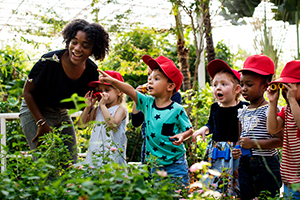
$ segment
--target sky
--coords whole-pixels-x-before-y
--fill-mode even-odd
[[[37,14],[41,11],[48,9],[52,9],[64,20],[69,20],[75,18],[83,18],[89,21],[91,20],[90,12],[92,8],[89,6],[91,1],[81,0],[18,0],[0,0],[0,47],[5,45],[13,38],[18,38],[21,36],[9,31],[12,27],[23,28],[32,23],[32,28],[39,22],[25,13],[30,13]],[[124,13],[127,9],[132,9],[133,14],[127,23],[137,21],[148,27],[164,28],[168,28],[175,25],[174,17],[170,14],[171,10],[171,3],[165,0],[122,0],[121,3],[110,4],[104,3],[107,1],[100,1],[99,7],[100,11],[99,15],[99,19],[106,23],[110,23],[109,20],[113,20],[114,15]],[[221,39],[230,49],[235,54],[240,47],[253,54],[257,53],[254,48],[254,43],[255,35],[262,36],[253,31],[253,26],[250,25],[251,18],[245,19],[249,24],[241,26],[234,26],[217,14],[219,11],[219,4],[217,0],[212,0],[211,12],[212,32],[215,46]],[[282,63],[292,60],[296,53],[296,35],[295,26],[287,26],[286,30],[282,28],[285,23],[271,20],[272,16],[270,13],[270,6],[268,6],[268,20],[267,25],[272,28],[272,34],[275,40],[273,44],[282,50],[281,59]],[[254,17],[258,18],[262,18],[264,13],[263,5],[261,3],[254,13]],[[62,39],[60,35],[52,38],[51,42],[57,47],[61,46]],[[190,23],[189,19],[182,11],[183,21],[186,23]],[[30,35],[25,37],[30,39]],[[124,26],[128,25],[124,22]],[[44,40],[42,37],[40,40]]]

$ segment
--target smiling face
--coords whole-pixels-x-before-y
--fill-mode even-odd
[[[222,73],[218,73],[214,76],[213,83],[213,91],[214,95],[217,100],[222,106],[227,107],[236,105],[237,100],[237,96],[240,91],[240,87],[238,83],[234,79],[233,75],[230,74],[225,72],[220,72]]]
[[[88,43],[88,38],[86,33],[82,31],[77,31],[76,36],[73,38],[71,40],[69,44],[69,58],[71,62],[75,65],[78,65],[83,63],[88,59],[91,54],[93,49],[93,45]]]

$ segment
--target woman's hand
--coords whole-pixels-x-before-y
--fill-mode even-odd
[[[39,146],[42,141],[38,138],[42,136],[43,136],[48,133],[52,131],[52,130],[48,124],[47,123],[46,121],[44,124],[37,127],[37,133],[35,137],[33,138],[31,142],[34,143],[36,141],[37,141],[36,148]]]

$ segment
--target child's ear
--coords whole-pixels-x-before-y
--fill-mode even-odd
[[[172,91],[176,88],[176,84],[174,83],[170,83],[167,89],[167,91]]]
[[[117,96],[121,96],[123,92],[122,93],[119,89],[117,95]]]
[[[241,85],[239,84],[237,84],[235,88],[235,93],[237,94],[241,92]]]

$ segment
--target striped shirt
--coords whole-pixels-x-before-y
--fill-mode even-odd
[[[242,109],[238,111],[238,115],[239,121],[240,121],[242,126],[241,137],[248,137],[253,140],[262,140],[269,139],[273,137],[272,135],[268,133],[267,128],[267,112],[269,107],[268,105],[264,105],[257,108],[253,108],[249,109],[248,106],[244,106]],[[261,156],[271,156],[278,155],[277,150],[275,149],[268,149],[252,148],[252,155]]]
[[[281,112],[277,114],[284,120],[284,131],[283,144],[282,155],[281,172],[282,180],[285,184],[300,183],[300,138],[297,137],[297,132],[298,128],[295,121],[290,108],[288,105],[287,107],[283,107],[281,111]]]

